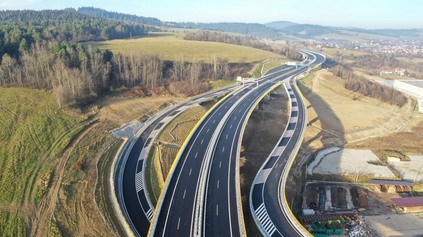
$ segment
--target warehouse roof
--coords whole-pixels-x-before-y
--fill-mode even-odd
[[[404,186],[413,186],[413,183],[408,181],[394,180],[380,180],[374,179],[370,181],[370,183],[380,185],[387,185]]]
[[[403,207],[410,207],[423,206],[423,197],[407,197],[403,198],[393,198],[391,199],[396,206]]]

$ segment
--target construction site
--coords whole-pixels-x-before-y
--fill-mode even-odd
[[[337,183],[307,183],[303,198],[301,222],[307,227],[314,236],[321,236],[321,237],[333,235],[357,237],[360,236],[372,236],[372,230],[364,220],[363,214],[365,214],[372,210],[369,204],[369,190],[362,187]]]

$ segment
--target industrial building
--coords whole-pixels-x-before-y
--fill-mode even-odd
[[[423,80],[395,80],[393,85],[394,89],[405,93],[416,98],[417,98],[419,106],[419,112],[423,112]]]

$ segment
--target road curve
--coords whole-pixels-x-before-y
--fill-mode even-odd
[[[123,158],[118,164],[119,168],[115,177],[115,184],[116,196],[121,210],[131,230],[134,235],[143,237],[147,235],[154,208],[145,189],[145,162],[153,141],[158,133],[163,129],[168,122],[188,108],[203,101],[209,100],[227,93],[236,87],[230,87],[216,91],[210,92],[180,103],[163,112],[162,114],[155,117],[146,124],[139,136],[132,140]]]
[[[200,236],[204,235],[217,236],[240,236],[244,229],[239,224],[243,225],[243,220],[239,221],[239,212],[230,207],[237,206],[236,187],[234,175],[237,169],[233,162],[239,157],[236,153],[240,132],[239,127],[245,119],[245,114],[262,94],[277,82],[305,71],[307,68],[297,68],[291,67],[289,72],[284,73],[280,71],[260,79],[258,83],[246,86],[219,102],[201,121],[183,146],[171,172],[166,183],[166,187],[161,196],[149,232],[148,236]],[[221,185],[227,185],[227,191],[217,192],[206,187],[218,187],[216,177],[220,176],[229,181]],[[224,146],[228,146],[225,155],[217,155],[218,158],[228,156],[221,164],[213,155],[220,149],[225,152]],[[228,140],[219,144],[222,138],[226,140],[225,129],[238,128],[236,132],[227,132]],[[208,204],[218,200],[222,200],[222,204],[212,205]],[[212,225],[206,225],[209,221],[204,218],[211,218]],[[217,197],[213,197],[214,194],[224,194]],[[216,173],[210,170],[222,170]],[[222,169],[223,164],[229,168]],[[231,231],[225,233],[225,229]]]
[[[250,208],[253,216],[261,232],[265,236],[283,236],[287,237],[306,236],[310,235],[299,223],[293,215],[287,204],[284,190],[287,176],[293,161],[301,143],[306,121],[306,108],[293,78],[290,82],[285,84],[287,91],[290,95],[291,111],[289,122],[284,133],[270,155],[261,168],[256,176],[251,188],[250,197]],[[303,51],[308,57],[305,64],[313,68],[323,63],[325,59],[322,55],[308,51]]]

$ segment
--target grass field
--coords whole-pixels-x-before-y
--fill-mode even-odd
[[[278,58],[267,60],[261,63],[256,65],[252,72],[253,77],[255,78],[259,78],[268,71],[273,68],[280,66],[285,63],[288,59],[284,57],[280,57]]]
[[[323,53],[326,54],[330,55],[332,56],[337,54],[342,55],[348,56],[352,55],[356,56],[360,56],[364,55],[369,54],[368,52],[356,50],[347,50],[343,49],[329,48],[323,48]]]
[[[176,35],[171,35],[165,34],[163,35],[153,35],[153,37],[145,37],[134,39],[115,40],[99,42],[91,42],[90,44],[97,46],[102,49],[108,49],[115,53],[119,52],[127,55],[134,53],[157,54],[162,60],[171,60],[173,61],[182,59],[189,62],[203,61],[207,63],[212,61],[215,56],[226,60],[231,63],[252,63],[261,61],[272,58],[279,58],[280,55],[262,50],[236,45],[214,42],[194,41],[184,40]]]
[[[44,194],[49,185],[53,164],[74,134],[81,129],[78,125],[83,119],[78,116],[64,112],[58,108],[51,94],[45,91],[17,88],[0,88],[0,196],[0,230],[1,236],[25,236],[25,220],[30,214],[28,210],[22,207],[34,206]]]
[[[217,90],[221,88],[225,88],[224,87],[232,85],[236,83],[236,80],[234,79],[232,80],[224,80],[210,81],[209,83],[211,86],[212,90]]]

